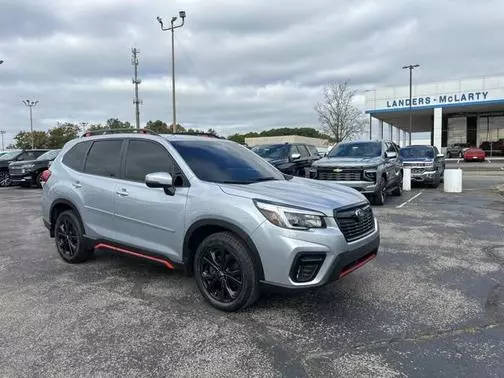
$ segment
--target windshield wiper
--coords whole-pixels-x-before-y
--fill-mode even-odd
[[[272,177],[257,177],[259,178],[255,178],[251,180],[250,181],[250,182],[255,183],[255,182],[268,181],[278,180],[278,178]]]

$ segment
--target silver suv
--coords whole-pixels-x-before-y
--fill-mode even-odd
[[[379,229],[368,200],[355,190],[335,184],[285,175],[248,149],[236,143],[216,138],[181,135],[162,136],[158,135],[123,133],[83,137],[67,143],[44,176],[42,207],[44,223],[55,239],[58,252],[66,262],[77,263],[86,260],[94,250],[103,249],[147,259],[163,264],[170,269],[179,267],[194,275],[199,289],[206,300],[220,310],[233,311],[251,304],[258,298],[261,287],[268,286],[296,289],[320,286],[346,275],[375,257],[379,246]]]

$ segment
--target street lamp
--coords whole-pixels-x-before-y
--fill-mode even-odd
[[[171,27],[164,27],[162,19],[158,15],[157,20],[160,24],[162,31],[171,31],[172,60],[172,96],[173,118],[173,122],[172,127],[173,133],[176,133],[176,111],[175,88],[175,69],[174,46],[174,30],[183,26],[185,19],[186,15],[185,11],[179,11],[179,17],[183,20],[179,25],[175,25],[175,21],[177,20],[177,17],[172,17],[171,22]]]
[[[417,64],[414,64],[416,65],[411,65],[403,66],[402,69],[409,69],[409,145],[411,145],[412,131],[412,73],[413,69],[418,67],[421,65]]]
[[[31,148],[34,149],[34,142],[33,125],[32,112],[32,108],[37,105],[39,101],[37,100],[38,101],[27,100],[29,99],[21,101],[23,104],[29,107],[30,116],[30,120],[31,140]]]

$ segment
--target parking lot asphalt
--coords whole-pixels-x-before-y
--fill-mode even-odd
[[[352,274],[323,288],[295,294],[266,294],[254,307],[232,314],[218,312],[203,301],[192,278],[134,258],[103,251],[86,263],[71,266],[61,260],[40,219],[40,190],[15,188],[0,188],[0,376],[90,375],[133,376],[189,375],[217,376],[504,376],[504,199],[494,188],[504,182],[504,175],[472,176],[464,173],[464,193],[447,194],[438,189],[415,187],[401,197],[391,197],[384,207],[373,207],[381,226],[382,244],[377,258]]]

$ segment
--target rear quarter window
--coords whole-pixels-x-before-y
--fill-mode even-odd
[[[78,143],[71,148],[68,152],[66,152],[62,160],[63,164],[75,170],[79,171],[83,171],[84,163],[87,152],[91,144],[90,140],[85,142]]]

